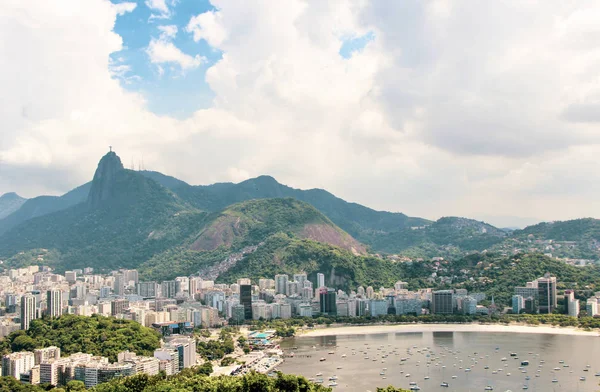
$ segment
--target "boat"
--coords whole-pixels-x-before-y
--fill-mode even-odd
[[[331,351],[327,353],[331,355],[334,354],[336,353],[334,351]]]
[[[383,372],[380,372],[380,375],[385,375],[385,372],[381,371]]]
[[[416,386],[411,386],[410,389],[412,391],[417,391],[421,389],[418,385],[414,385]]]
[[[527,360],[523,360],[525,361],[521,361],[521,365],[523,366],[527,366],[529,365],[529,361]]]
[[[553,379],[552,381],[553,383],[557,383],[559,381],[557,379]]]
[[[493,390],[493,387],[490,385],[489,385],[485,387],[484,390],[489,391]]]
[[[338,366],[337,368],[338,370],[343,368],[341,367],[343,366]]]
[[[346,354],[341,354],[343,355],[340,357],[345,358],[348,356]]]
[[[458,376],[454,375],[453,374],[452,379],[456,379],[457,377]]]
[[[600,372],[596,372],[595,375],[596,377],[600,377]]]
[[[320,372],[316,374],[316,377],[319,377],[323,375],[323,374],[324,373]]]
[[[335,382],[332,382],[328,383],[329,388],[330,387],[334,387],[338,385],[337,382],[333,381]]]
[[[511,352],[510,355],[512,357],[516,357],[517,355],[517,353],[513,352]]]
[[[525,390],[529,389],[528,388],[528,386],[527,385],[523,385],[522,389]]]
[[[410,377],[410,373],[408,373],[404,376],[406,377]]]
[[[586,379],[586,377],[582,376],[580,377],[580,381],[585,381]]]
[[[425,376],[424,379],[425,380],[427,380],[431,378],[429,376]]]
[[[338,379],[338,377],[334,375],[330,377],[329,378],[330,381],[334,381]]]
[[[322,384],[324,382],[323,378],[317,378],[314,382],[318,384]]]
[[[447,382],[443,382],[439,385],[442,387],[449,387],[449,384]]]
[[[320,359],[321,363],[322,362],[326,360],[326,358],[322,357]]]

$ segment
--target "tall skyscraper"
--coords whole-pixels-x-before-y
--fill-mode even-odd
[[[150,282],[140,282],[136,284],[136,289],[137,295],[138,295],[145,298],[155,298],[157,293],[157,283],[153,281],[148,281]]]
[[[161,284],[161,296],[164,298],[175,298],[175,297],[177,293],[177,285],[176,281],[172,280],[173,281],[163,281]]]
[[[320,294],[319,298],[320,300],[320,309],[321,313],[329,315],[337,315],[337,295],[335,289],[323,287],[320,290]]]
[[[124,294],[125,286],[125,278],[124,274],[120,273],[119,273],[114,276],[114,280],[113,291],[116,295],[122,295]]]
[[[438,291],[434,291],[432,297],[431,310],[433,314],[452,314],[454,310],[454,294],[452,290],[440,290]]]
[[[60,317],[62,314],[62,292],[56,289],[52,289],[47,291],[47,315],[52,318]]]
[[[244,306],[244,318],[247,320],[252,319],[252,293],[251,291],[252,285],[242,284],[240,287],[240,304]]]
[[[276,294],[282,294],[287,295],[288,279],[288,275],[282,274],[277,274],[279,275],[275,275],[275,288]]]
[[[21,329],[26,330],[28,329],[32,320],[36,319],[36,297],[30,294],[24,294],[21,299]]]
[[[325,287],[325,277],[323,273],[317,273],[317,288]]]
[[[556,277],[553,277],[547,274],[543,277],[537,279],[538,295],[538,307],[540,313],[552,313],[557,305],[557,290],[556,292],[557,282]]]

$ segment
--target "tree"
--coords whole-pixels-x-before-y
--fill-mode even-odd
[[[81,381],[77,380],[70,380],[66,385],[66,390],[67,392],[84,391],[86,390],[85,384]]]

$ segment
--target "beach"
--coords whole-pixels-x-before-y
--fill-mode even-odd
[[[570,327],[562,327],[546,325],[534,326],[530,325],[512,324],[507,325],[501,324],[479,324],[473,323],[471,324],[407,324],[352,326],[336,325],[309,330],[297,335],[297,337],[311,336],[310,337],[341,335],[359,335],[389,333],[433,332],[488,332],[511,333],[553,334],[562,335],[593,336],[600,336],[599,331],[586,331],[581,329]]]

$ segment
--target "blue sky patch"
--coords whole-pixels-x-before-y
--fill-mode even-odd
[[[159,13],[146,5],[144,0],[134,0],[137,5],[134,11],[117,17],[114,31],[122,37],[124,50],[111,54],[111,67],[115,76],[120,80],[123,87],[128,90],[142,93],[147,100],[149,110],[160,115],[168,115],[179,118],[186,118],[199,109],[210,107],[214,94],[205,81],[205,73],[207,69],[221,59],[222,53],[213,49],[204,40],[194,43],[192,34],[185,30],[190,18],[199,14],[216,9],[206,0],[182,1],[173,2],[168,0],[169,8],[169,18],[157,18],[151,16]],[[199,67],[182,71],[176,64],[161,64],[162,72],[157,64],[152,64],[146,50],[151,40],[159,38],[161,33],[159,26],[175,25],[178,30],[177,35],[170,41],[185,54],[194,57],[198,55],[206,59]],[[120,3],[124,1],[110,0],[114,3]]]
[[[339,53],[342,57],[347,59],[351,57],[353,53],[361,50],[371,41],[375,39],[375,34],[371,31],[361,36],[351,38],[345,40],[340,48]]]

